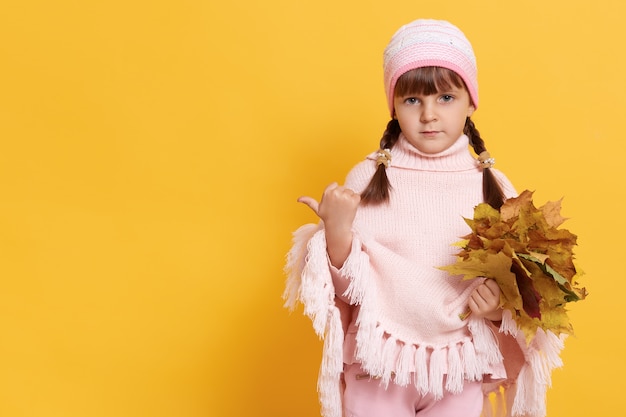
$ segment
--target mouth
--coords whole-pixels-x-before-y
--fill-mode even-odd
[[[437,136],[440,132],[439,131],[429,130],[427,131],[422,131],[420,132],[422,136],[427,137],[433,137]]]

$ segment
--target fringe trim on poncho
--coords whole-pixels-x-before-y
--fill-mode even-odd
[[[462,390],[464,380],[481,381],[485,370],[502,363],[503,356],[499,348],[496,335],[484,319],[468,318],[468,328],[472,336],[456,343],[435,346],[408,344],[386,333],[376,322],[376,298],[369,295],[376,294],[376,286],[369,274],[369,257],[361,249],[360,240],[355,232],[352,251],[341,270],[342,275],[351,281],[344,295],[349,298],[352,304],[361,306],[358,320],[356,358],[367,373],[379,377],[385,387],[391,382],[404,386],[413,384],[421,394],[430,393],[441,399],[445,390],[455,394]],[[335,302],[335,291],[329,266],[324,232],[320,225],[309,224],[301,227],[294,234],[293,247],[288,254],[285,268],[288,278],[284,294],[285,306],[293,311],[299,301],[304,305],[304,313],[312,320],[315,333],[324,340],[323,357],[318,380],[318,391],[324,417],[341,417],[343,387],[340,379],[343,369],[343,326],[340,311]],[[545,417],[545,394],[551,383],[551,370],[562,365],[559,355],[565,338],[540,330],[528,344],[509,312],[505,311],[499,333],[515,337],[524,355],[525,361],[516,377],[485,384],[485,394],[496,393],[496,408],[487,398],[483,412],[483,417]]]
[[[314,329],[317,335],[324,340],[323,357],[318,378],[318,389],[322,410],[322,415],[328,417],[342,417],[342,393],[341,374],[343,370],[343,331],[340,313],[334,302],[335,292],[329,269],[324,231],[320,229],[318,225],[308,224],[298,229],[294,234],[294,244],[287,256],[285,271],[288,276],[286,289],[283,295],[285,306],[291,310],[295,309],[297,302],[301,302],[304,307],[304,313],[312,320]]]
[[[533,338],[527,342],[524,334],[513,319],[510,310],[504,310],[500,333],[514,337],[524,356],[524,361],[517,375],[507,378],[507,380],[485,385],[484,390],[486,394],[482,417],[544,417],[546,413],[546,398],[547,390],[551,385],[551,375],[553,370],[563,365],[560,355],[567,335],[563,334],[557,335],[552,332],[539,329]]]

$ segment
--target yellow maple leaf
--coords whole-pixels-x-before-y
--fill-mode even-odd
[[[522,207],[527,206],[529,203],[532,204],[532,198],[533,192],[525,190],[517,197],[508,199],[502,207],[501,206],[500,212],[502,220],[506,222],[519,216],[519,213]]]
[[[567,218],[562,217],[560,213],[561,207],[562,199],[554,202],[547,202],[540,208],[548,224],[552,227],[559,227]]]
[[[576,279],[581,276],[574,263],[573,249],[576,244],[577,236],[559,227],[566,219],[560,215],[561,201],[549,202],[539,208],[533,205],[533,192],[525,190],[518,197],[507,200],[499,211],[485,203],[475,206],[473,219],[465,219],[471,231],[460,244],[461,248],[455,264],[440,268],[454,275],[461,275],[465,280],[479,277],[494,278],[501,288],[501,306],[511,311],[518,325],[524,331],[527,341],[531,339],[539,328],[557,333],[569,333],[573,331],[565,307],[566,303],[584,299],[587,295],[587,289],[577,287]]]

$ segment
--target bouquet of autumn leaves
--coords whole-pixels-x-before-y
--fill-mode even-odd
[[[538,329],[549,330],[556,334],[573,332],[567,314],[566,303],[584,299],[587,294],[586,288],[578,288],[576,280],[581,274],[576,271],[572,249],[576,244],[577,236],[559,227],[566,219],[560,216],[561,201],[547,203],[539,208],[535,207],[532,200],[533,193],[526,190],[517,197],[507,200],[499,211],[484,203],[476,206],[473,219],[465,219],[472,232],[456,245],[462,247],[455,264],[440,268],[454,275],[462,275],[465,280],[481,277],[492,278],[500,285],[502,307],[511,311],[512,316],[529,341]]]

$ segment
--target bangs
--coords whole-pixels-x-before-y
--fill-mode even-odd
[[[395,86],[394,97],[416,94],[423,95],[429,95],[448,90],[454,87],[467,89],[466,85],[458,74],[451,70],[440,67],[431,66],[429,67],[423,67],[411,70],[400,76]]]

